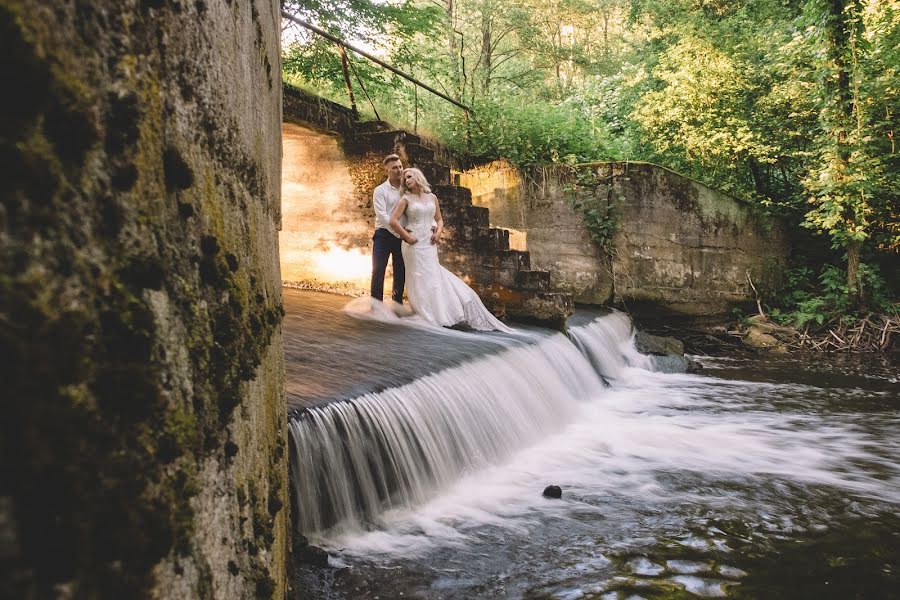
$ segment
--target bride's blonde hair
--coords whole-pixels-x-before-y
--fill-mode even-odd
[[[401,180],[400,195],[401,198],[409,191],[406,185],[406,175],[409,174],[413,175],[413,179],[419,186],[422,193],[426,194],[431,193],[431,186],[422,172],[422,171],[416,168],[408,168],[403,171],[403,175]]]

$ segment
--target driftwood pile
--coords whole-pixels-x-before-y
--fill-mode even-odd
[[[876,316],[870,315],[855,325],[849,326],[843,324],[822,334],[815,336],[809,336],[808,330],[800,335],[797,341],[797,348],[810,349],[817,351],[834,351],[838,352],[855,351],[866,351],[881,352],[889,350],[894,342],[892,336],[900,333],[900,318],[881,315]]]
[[[893,350],[900,328],[900,317],[885,315],[870,315],[853,324],[840,324],[821,331],[811,333],[808,327],[802,332],[793,328],[773,323],[763,315],[758,315],[751,318],[749,327],[745,330],[733,332],[733,335],[739,335],[748,345],[782,351],[793,350],[824,352],[888,352]]]

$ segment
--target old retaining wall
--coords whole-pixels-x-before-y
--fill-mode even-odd
[[[532,269],[528,253],[512,247],[508,232],[490,227],[487,209],[473,205],[468,189],[451,184],[451,158],[444,149],[423,137],[376,122],[355,123],[343,108],[291,88],[285,89],[283,193],[283,228],[281,234],[281,268],[285,284],[362,295],[368,293],[371,273],[371,240],[374,232],[373,191],[385,178],[381,160],[389,153],[398,152],[406,165],[422,168],[440,199],[446,230],[439,250],[442,264],[468,283],[495,314],[537,321],[560,328],[572,310],[571,297],[550,291],[548,274]],[[384,288],[390,291],[390,280]]]
[[[461,173],[461,184],[472,189],[474,204],[490,208],[491,224],[511,229],[519,248],[530,251],[534,268],[550,271],[552,289],[572,293],[576,302],[624,304],[633,310],[656,311],[660,309],[683,315],[714,315],[727,313],[730,307],[754,298],[747,279],[748,272],[759,289],[778,287],[790,247],[783,226],[776,220],[757,215],[749,205],[661,167],[646,163],[599,163],[574,169],[561,167],[520,172],[507,163],[497,162]],[[608,254],[591,237],[581,214],[570,203],[575,194],[585,205],[610,214],[617,228]]]
[[[354,173],[363,169],[357,161],[346,157],[341,137],[292,123],[285,123],[281,132],[284,151],[284,166],[282,174],[283,226],[280,236],[282,278],[289,284],[302,284],[349,293],[363,293],[369,289],[371,270],[371,241],[374,218],[370,198],[358,192]],[[378,160],[370,169],[378,173]],[[389,282],[385,289],[390,290]]]
[[[0,183],[0,374],[5,398],[0,426],[0,597],[51,597],[284,598],[287,543],[286,414],[283,389],[282,306],[277,232],[280,222],[280,5],[272,0],[34,2],[0,1],[0,72],[10,91],[0,97],[0,156],[6,173]]]

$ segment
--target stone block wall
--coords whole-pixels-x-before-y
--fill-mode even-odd
[[[789,252],[789,242],[785,227],[776,219],[762,216],[749,205],[674,172],[648,163],[604,163],[591,167],[598,183],[593,194],[610,201],[621,227],[614,239],[616,254],[612,261],[617,301],[665,306],[677,313],[693,315],[724,314],[734,305],[752,301],[754,296],[748,281],[748,274],[758,289],[769,290],[780,287]]]
[[[572,293],[576,302],[595,304],[621,303],[633,310],[664,311],[686,315],[722,315],[732,306],[754,299],[746,274],[762,289],[778,287],[790,248],[784,228],[777,220],[761,217],[747,204],[663,168],[647,163],[599,163],[592,165],[536,169],[524,174],[507,163],[497,162],[460,173],[461,184],[472,189],[474,204],[491,209],[491,225],[517,230],[531,256],[532,267],[550,272],[550,289]],[[579,212],[572,208],[571,199],[576,192],[581,200],[611,211],[618,228],[609,254],[593,241]]]
[[[371,204],[371,193],[375,186],[378,172],[382,171],[380,159],[373,155],[364,159],[347,158],[340,137],[293,123],[284,123],[283,128],[284,165],[282,173],[283,227],[280,236],[282,278],[287,285],[305,285],[352,294],[365,293],[369,290],[371,271],[371,240],[374,230],[374,214]],[[389,282],[385,289],[390,290]]]
[[[461,184],[472,189],[473,202],[490,210],[492,226],[511,229],[511,241],[516,240],[516,248],[530,252],[533,268],[549,272],[551,290],[571,294],[576,302],[590,304],[607,304],[613,300],[613,281],[610,257],[595,244],[584,224],[581,215],[575,212],[568,201],[569,190],[574,179],[569,173],[537,169],[530,173],[523,173],[505,161],[498,161],[460,173]]]
[[[0,182],[0,375],[4,390],[3,417],[0,421],[0,598],[283,598],[286,592],[287,512],[286,410],[283,390],[282,307],[277,230],[280,224],[281,108],[279,3],[269,0],[28,2],[0,1],[1,71],[9,91],[0,98],[0,154],[6,173]]]

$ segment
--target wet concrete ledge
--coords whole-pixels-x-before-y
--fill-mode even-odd
[[[357,319],[341,311],[352,298],[329,293],[283,288],[285,315],[283,326],[286,374],[285,385],[289,415],[294,418],[307,409],[337,401],[351,400],[365,394],[403,385],[427,375],[504,350],[511,344],[528,343],[500,333],[461,332],[448,330],[444,332],[423,330],[402,325]],[[550,330],[513,324],[517,328],[553,334]]]

